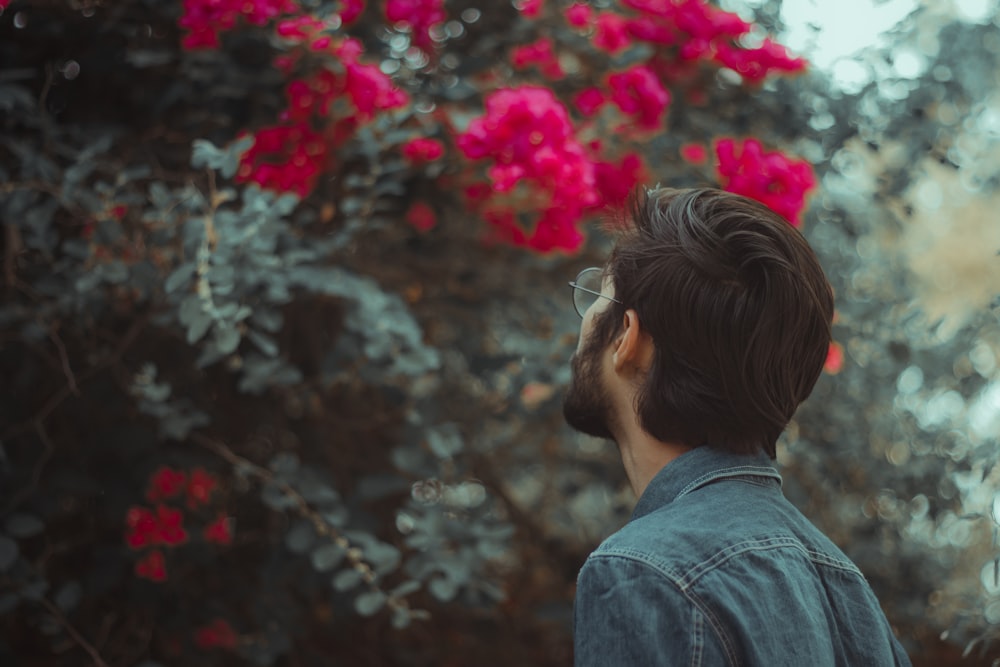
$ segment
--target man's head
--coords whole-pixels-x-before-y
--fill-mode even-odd
[[[599,299],[584,316],[581,344],[573,360],[574,378],[563,409],[570,425],[596,436],[611,437],[619,418],[608,390],[609,353],[632,326],[649,338],[652,352],[637,377],[633,405],[641,429],[658,440],[693,447],[709,444],[745,454],[761,449],[773,457],[777,438],[818,379],[828,351],[833,310],[833,294],[816,257],[802,235],[780,216],[756,201],[714,189],[679,190],[660,188],[634,195],[628,217],[605,268],[602,293],[615,299]]]

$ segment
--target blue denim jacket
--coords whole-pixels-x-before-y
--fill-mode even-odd
[[[628,524],[598,547],[585,563],[578,578],[574,625],[575,665],[597,667],[671,665],[797,667],[910,665],[872,590],[857,567],[782,495],[780,477],[766,455],[740,456],[701,446],[682,455],[660,470],[642,495]]]

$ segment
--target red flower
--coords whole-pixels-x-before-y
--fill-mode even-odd
[[[785,48],[769,39],[765,39],[760,47],[752,49],[741,48],[725,43],[720,44],[716,50],[716,60],[725,66],[737,72],[745,79],[752,82],[759,82],[774,70],[790,73],[804,71],[807,63],[804,59],[789,56]]]
[[[608,81],[612,91],[612,100],[624,113],[638,116],[638,126],[647,129],[656,129],[662,126],[663,117],[670,100],[669,92],[665,89],[653,71],[645,66],[639,65],[622,72],[610,75]]]
[[[341,5],[340,16],[343,23],[346,24],[353,22],[364,11],[365,5],[365,0],[342,0]]]
[[[311,130],[306,123],[292,125],[263,128],[257,131],[254,145],[243,154],[236,178],[237,182],[242,183],[250,181],[258,183],[261,187],[286,192],[294,192],[303,198],[312,190],[321,172],[326,166],[328,148],[321,135]]]
[[[605,94],[600,88],[594,87],[589,87],[579,92],[575,97],[573,101],[574,105],[584,116],[592,116],[602,107],[607,100]]]
[[[412,204],[407,212],[405,217],[406,221],[419,231],[424,232],[428,231],[436,225],[437,221],[435,213],[426,203],[418,201]]]
[[[412,31],[414,45],[425,50],[430,50],[433,46],[433,41],[430,36],[430,29],[442,23],[447,17],[443,7],[443,0],[386,0],[385,7],[385,15],[388,21],[407,27]]]
[[[533,43],[516,47],[512,50],[511,62],[514,67],[519,69],[527,67],[533,64],[538,66],[539,71],[546,77],[550,79],[562,79],[565,75],[553,51],[552,40],[548,38],[542,38]]]
[[[173,497],[181,492],[183,489],[186,478],[186,474],[182,471],[176,470],[166,466],[162,466],[153,473],[150,479],[149,487],[146,493],[146,497],[149,502],[156,502]]]
[[[181,510],[176,509],[163,505],[157,505],[157,531],[156,533],[157,541],[168,546],[176,546],[187,541],[188,536],[182,525],[183,517]]]
[[[231,526],[231,522],[226,515],[220,514],[218,518],[212,523],[205,527],[203,534],[204,539],[209,542],[213,542],[222,545],[227,545],[231,544],[233,537]]]
[[[838,343],[834,341],[830,343],[827,357],[824,364],[824,371],[830,374],[837,374],[842,370],[844,363],[844,351],[842,346]]]
[[[126,534],[126,542],[131,549],[139,549],[145,546],[152,545],[159,543],[159,524],[153,512],[145,508],[139,507],[131,507],[126,514],[126,524],[130,530]]]
[[[627,20],[618,14],[603,11],[596,19],[596,31],[593,38],[594,45],[611,53],[615,53],[627,47],[631,42],[631,37],[627,28],[628,24]]]
[[[592,21],[592,11],[591,6],[577,2],[565,10],[565,18],[570,25],[580,28],[585,27]]]
[[[707,159],[707,153],[706,149],[703,145],[695,143],[689,143],[681,146],[680,149],[680,153],[683,159],[692,164],[703,164]]]
[[[641,157],[635,153],[629,153],[624,156],[619,164],[599,161],[595,163],[596,182],[600,191],[602,200],[601,205],[615,207],[621,206],[629,194],[639,182],[644,181],[644,169]]]
[[[188,506],[193,508],[199,505],[208,503],[212,492],[217,485],[217,479],[202,468],[196,468],[191,474],[186,490],[187,492]]]
[[[405,157],[413,162],[418,163],[432,161],[442,157],[444,150],[442,145],[438,140],[420,137],[411,140],[402,146],[402,152]]]
[[[294,0],[184,0],[182,17],[177,21],[180,27],[187,30],[188,34],[182,39],[182,46],[187,49],[214,48],[219,46],[218,33],[233,29],[240,18],[251,24],[260,26],[281,15],[295,12],[298,8]]]
[[[195,636],[195,643],[202,649],[220,648],[231,649],[237,648],[238,638],[234,630],[225,619],[220,618],[216,618],[209,624],[197,629]]]
[[[161,551],[157,550],[152,550],[144,557],[136,562],[134,570],[138,577],[145,578],[155,582],[162,582],[167,579],[167,575],[165,567],[165,560]]]
[[[732,139],[720,139],[715,146],[719,162],[717,169],[724,189],[760,201],[785,218],[795,227],[801,224],[801,214],[806,204],[806,197],[816,183],[812,168],[808,162],[792,159],[777,151],[766,152],[757,139],[745,139],[740,146]]]
[[[519,0],[516,6],[523,15],[530,18],[535,18],[539,16],[545,0]]]

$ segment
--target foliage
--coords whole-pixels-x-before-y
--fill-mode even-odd
[[[951,650],[936,639],[943,629],[988,648],[999,624],[995,599],[962,589],[980,612],[957,621],[945,582],[950,565],[969,559],[996,564],[989,546],[942,537],[987,484],[937,491],[960,474],[989,476],[997,442],[986,434],[955,447],[960,410],[947,407],[989,391],[996,318],[981,316],[952,340],[927,338],[904,308],[876,329],[877,313],[906,292],[895,266],[853,250],[863,239],[901,228],[910,175],[902,159],[884,178],[876,215],[858,216],[861,203],[844,195],[852,132],[871,144],[884,135],[912,147],[909,126],[871,128],[885,99],[866,90],[844,94],[764,35],[769,13],[737,15],[698,0],[474,5],[467,1],[150,0],[114,3],[13,0],[0,15],[0,217],[4,228],[0,429],[0,656],[78,665],[84,651],[95,664],[328,664],[332,655],[352,664],[566,664],[573,580],[588,550],[628,515],[615,453],[565,432],[557,407],[577,326],[561,278],[601,259],[605,243],[598,226],[637,183],[712,183],[765,201],[811,236],[843,297],[826,377],[782,444],[788,492],[855,557],[872,579],[911,651]],[[948,387],[950,368],[974,340],[979,364]],[[979,93],[974,81],[954,81],[947,94],[970,101]],[[933,401],[948,403],[943,419],[924,414]],[[932,592],[939,594],[936,616],[923,614]],[[845,429],[861,422],[867,437],[852,439]]]

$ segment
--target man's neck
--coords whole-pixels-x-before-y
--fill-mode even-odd
[[[683,445],[656,440],[635,423],[630,423],[616,438],[625,471],[636,498],[640,498],[651,480],[668,464],[691,448]]]

